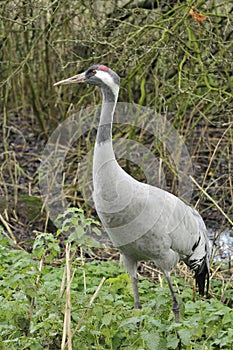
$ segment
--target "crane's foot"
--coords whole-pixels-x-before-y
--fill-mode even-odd
[[[142,309],[141,305],[139,301],[138,301],[134,303],[134,309]],[[136,322],[136,326],[139,327],[140,326],[140,322],[138,322],[140,321]]]
[[[180,322],[180,311],[179,304],[176,298],[174,298],[172,304],[172,310],[174,314],[175,318],[175,322],[178,323]]]
[[[142,307],[139,301],[138,301],[134,303],[134,309],[142,309]]]
[[[171,281],[170,275],[169,272],[165,271],[164,270],[164,274],[167,280],[170,290],[172,297],[172,308],[175,318],[175,322],[178,323],[179,323],[180,319],[180,311],[179,304],[176,297]]]

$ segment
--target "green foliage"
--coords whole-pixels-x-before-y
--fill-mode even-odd
[[[100,225],[98,221],[91,218],[85,218],[84,211],[80,208],[69,208],[62,214],[58,215],[56,222],[57,227],[61,227],[57,231],[58,236],[62,234],[68,234],[67,242],[73,243],[78,246],[87,247],[88,245],[95,246],[99,246],[98,241],[93,238],[95,237],[97,240],[100,235],[101,237],[101,232],[98,228]],[[87,230],[91,228],[93,236],[87,235]]]
[[[59,240],[55,239],[53,235],[49,233],[42,233],[37,236],[36,237],[33,246],[33,254],[39,258],[41,259],[41,258],[45,257],[47,261],[52,262],[53,258],[57,257],[60,252]]]
[[[100,1],[77,1],[70,3],[66,0],[55,3],[44,1],[28,6],[27,2],[15,4],[14,0],[4,0],[0,11],[3,35],[1,57],[3,62],[9,62],[2,65],[2,84],[9,95],[5,102],[14,108],[22,105],[27,112],[30,105],[44,132],[49,130],[45,116],[52,122],[57,115],[53,100],[57,101],[53,83],[63,75],[62,70],[67,77],[78,69],[86,68],[94,63],[102,62],[117,70],[123,78],[122,100],[157,106],[158,111],[165,111],[172,108],[177,111],[176,122],[192,109],[200,109],[212,119],[211,112],[225,110],[221,118],[228,118],[231,110],[228,106],[232,97],[231,54],[231,28],[228,24],[230,20],[231,8],[229,0],[213,2],[202,1],[195,5],[196,11],[205,14],[207,18],[199,27],[189,13],[193,1],[157,1],[149,6],[148,1],[134,2],[118,2],[110,0],[107,7]],[[74,98],[69,91],[63,91],[63,102],[59,101],[59,108],[64,112]],[[80,105],[90,101],[90,92],[78,100]],[[14,61],[8,58],[14,56]]]
[[[180,339],[183,350],[203,350],[232,349],[233,333],[232,324],[233,310],[217,299],[192,301],[192,290],[184,286],[184,279],[178,280],[179,285],[183,286],[183,292],[178,296],[183,307],[180,324],[175,324],[171,308],[171,299],[169,290],[166,285],[162,287],[153,284],[141,277],[139,286],[143,304],[143,310],[133,310],[133,298],[130,280],[124,269],[119,267],[118,263],[113,261],[91,261],[82,266],[80,260],[75,260],[72,265],[75,272],[71,288],[72,314],[72,329],[74,329],[103,275],[107,278],[96,299],[77,332],[73,338],[73,349],[89,350],[94,349],[120,349],[141,350],[176,349]],[[13,243],[1,230],[0,257],[0,348],[4,350],[28,349],[32,350],[49,349],[60,349],[64,313],[65,297],[60,292],[65,263],[64,259],[60,259],[59,265],[56,263],[59,251],[57,239],[48,234],[41,235],[35,241],[32,254],[14,248]],[[46,264],[39,268],[39,260],[43,256],[51,255]],[[85,269],[86,283],[86,290],[81,282],[83,278],[83,268]],[[34,303],[32,309],[32,299]],[[219,296],[221,291],[219,287]]]

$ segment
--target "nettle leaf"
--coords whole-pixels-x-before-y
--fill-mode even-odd
[[[159,329],[163,331],[163,329],[164,325],[162,325],[161,320],[152,319],[151,322],[153,325],[154,326],[155,326]]]
[[[111,323],[113,316],[112,312],[111,312],[104,314],[104,315],[102,319],[102,323],[107,326]]]
[[[221,308],[219,310],[215,311],[216,316],[217,315],[221,315],[220,316],[224,315],[232,310],[228,307],[224,305],[220,305]]]
[[[179,340],[176,335],[170,334],[169,334],[167,338],[167,348],[172,349],[177,349],[179,341]]]
[[[228,322],[231,326],[232,323],[233,317],[233,310],[232,310],[229,312],[225,313],[225,314],[223,317],[222,322],[225,326]]]
[[[142,332],[141,334],[141,338],[143,339],[150,350],[159,350],[160,348],[160,336],[156,333],[150,332],[152,333],[146,332]]]
[[[213,315],[209,315],[207,321],[206,319],[206,323],[209,323],[207,324],[211,323],[211,324],[215,323],[219,321],[219,316],[214,314]]]
[[[102,234],[100,230],[101,229],[99,229],[96,227],[95,226],[92,230],[97,236],[101,236]]]
[[[81,237],[85,234],[84,228],[82,226],[78,226],[75,228],[75,232],[77,236],[78,237],[76,238]]]
[[[142,323],[145,318],[145,316],[143,315],[139,316],[136,316],[130,317],[121,321],[119,328],[126,329],[130,329],[137,330],[138,328],[137,324],[140,323]]]
[[[116,294],[122,297],[126,296],[127,298],[132,292],[131,283],[129,275],[127,273],[123,273],[116,277],[111,277],[106,280],[106,284],[109,284],[111,289],[110,292],[114,294]]]
[[[218,333],[218,337],[216,337],[216,338],[212,344],[219,345],[221,349],[223,345],[226,346],[229,340],[228,336],[228,332],[226,331],[221,331]],[[231,337],[231,343],[233,339]]]
[[[79,245],[81,245],[83,243],[84,239],[85,232],[83,228],[84,227],[78,226],[75,230],[75,231],[70,234],[67,241],[70,242],[75,242]]]
[[[180,337],[183,344],[187,346],[190,344],[191,338],[191,332],[189,330],[185,329],[182,329],[178,331]]]
[[[192,313],[196,313],[196,312],[199,308],[200,307],[197,302],[195,303],[191,301],[187,301],[185,305],[185,312]]]
[[[70,228],[70,226],[68,225],[63,225],[62,227],[62,231],[65,232],[67,232]]]

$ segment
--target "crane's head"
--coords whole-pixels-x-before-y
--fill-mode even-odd
[[[118,93],[120,82],[120,78],[116,73],[106,66],[101,64],[97,64],[99,65],[94,65],[90,67],[84,72],[66,79],[60,81],[54,84],[54,86],[70,84],[81,83],[85,83],[85,82],[90,84],[95,85],[102,87],[106,87],[110,88],[113,92],[114,94]]]

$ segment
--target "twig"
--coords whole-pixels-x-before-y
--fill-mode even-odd
[[[39,272],[36,279],[35,289],[37,292],[39,284],[42,271],[43,264],[44,260],[44,255],[40,260],[38,272],[39,270]],[[33,296],[31,300],[28,316],[29,322],[31,322],[32,315],[35,304],[35,296]]]
[[[66,293],[66,306],[64,319],[63,332],[62,342],[61,346],[61,350],[65,350],[66,345],[68,345],[68,350],[72,350],[72,344],[71,323],[71,297],[70,288],[71,284],[70,269],[70,255],[71,243],[67,243],[66,246],[66,278],[67,282]],[[67,336],[67,344],[66,341],[66,334]]]
[[[59,298],[63,298],[62,297],[64,293],[65,288],[66,274],[66,269],[65,267],[63,274],[62,281],[59,294]]]
[[[225,128],[225,130],[218,141],[216,145],[212,155],[209,162],[207,169],[206,169],[204,177],[202,183],[203,184],[205,183],[207,176],[209,173],[211,166],[216,154],[220,144],[224,138],[226,134],[232,127],[231,123],[226,130]]]
[[[190,177],[191,179],[198,188],[199,189],[200,189],[203,194],[213,203],[220,212],[227,220],[228,222],[229,220],[229,222],[233,227],[233,222],[229,217],[223,210],[209,194],[198,184],[194,178],[190,175]]]
[[[106,279],[107,278],[103,277],[100,283],[95,292],[91,298],[89,303],[82,315],[78,323],[75,328],[74,332],[72,334],[72,338],[74,335],[77,331],[81,325],[82,322],[91,306],[98,294],[102,286]]]
[[[72,334],[72,339],[73,337],[80,327],[91,306],[98,294],[102,286],[106,279],[107,278],[103,277],[97,288],[95,292],[91,298],[88,305],[82,315]],[[68,341],[65,345],[64,350],[67,345],[68,345]]]
[[[14,243],[18,246],[17,240],[16,239],[12,231],[7,222],[0,213],[0,220],[6,229]]]
[[[85,296],[86,294],[86,288],[87,290],[86,285],[86,275],[84,267],[83,269],[83,276],[84,292]],[[83,268],[85,263],[84,262],[83,252],[83,249],[84,248],[80,247],[80,250],[81,264]]]

